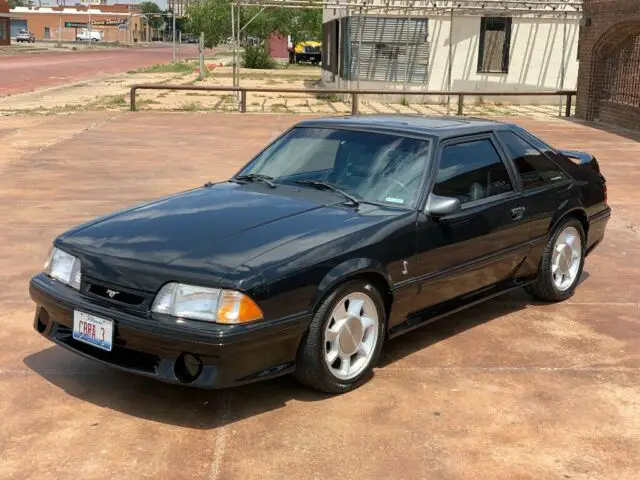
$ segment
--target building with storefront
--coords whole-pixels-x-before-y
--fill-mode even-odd
[[[577,116],[589,120],[597,120],[630,128],[640,130],[640,0],[585,0],[585,12],[580,41],[580,67],[578,83]]]
[[[0,0],[0,45],[10,45],[10,11],[9,6],[7,0]]]
[[[75,41],[79,33],[88,29],[91,23],[91,32],[100,32],[101,41],[129,43],[149,41],[153,34],[144,17],[136,5],[117,4],[115,5],[92,5],[90,9],[86,6],[77,5],[72,7],[17,7],[11,10],[11,36],[15,37],[20,30],[28,30],[35,35],[36,40],[69,41]]]
[[[328,86],[386,89],[391,88],[432,91],[459,91],[482,92],[554,91],[565,89],[575,89],[578,72],[577,48],[582,2],[578,0],[538,0],[534,1],[500,0],[412,0],[388,2],[384,0],[364,1],[360,4],[351,2],[349,8],[324,8],[323,16],[323,81]],[[552,103],[559,101],[551,97],[534,97],[534,101]],[[529,97],[504,97],[505,101],[531,101]]]

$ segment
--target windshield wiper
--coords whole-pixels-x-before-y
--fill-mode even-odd
[[[297,180],[293,182],[296,184],[310,186],[319,189],[323,189],[332,191],[338,193],[351,202],[354,206],[358,206],[360,203],[360,201],[350,194],[335,186],[329,183],[323,181],[315,180]]]
[[[233,181],[239,180],[240,181],[257,182],[261,182],[267,185],[271,188],[276,188],[276,185],[271,181],[274,178],[266,175],[256,174],[246,174],[244,175],[237,176],[231,179]]]

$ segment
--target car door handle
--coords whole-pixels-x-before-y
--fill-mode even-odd
[[[512,221],[513,220],[515,221],[520,220],[524,217],[525,209],[524,207],[516,207],[511,210]]]

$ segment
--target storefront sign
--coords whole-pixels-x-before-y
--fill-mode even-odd
[[[65,28],[86,28],[88,27],[88,23],[71,22],[65,22]]]
[[[117,26],[121,28],[120,25],[126,24],[127,22],[126,20],[118,19],[110,19],[106,20],[100,20],[92,21],[92,25],[101,26]]]

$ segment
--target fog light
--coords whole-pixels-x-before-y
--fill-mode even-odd
[[[43,308],[40,308],[37,316],[36,329],[39,333],[43,333],[46,329],[49,323],[49,315],[47,310]]]
[[[177,378],[180,382],[187,383],[193,382],[199,375],[202,369],[202,362],[200,358],[191,354],[186,353],[182,353],[176,360],[174,367],[174,372]]]

